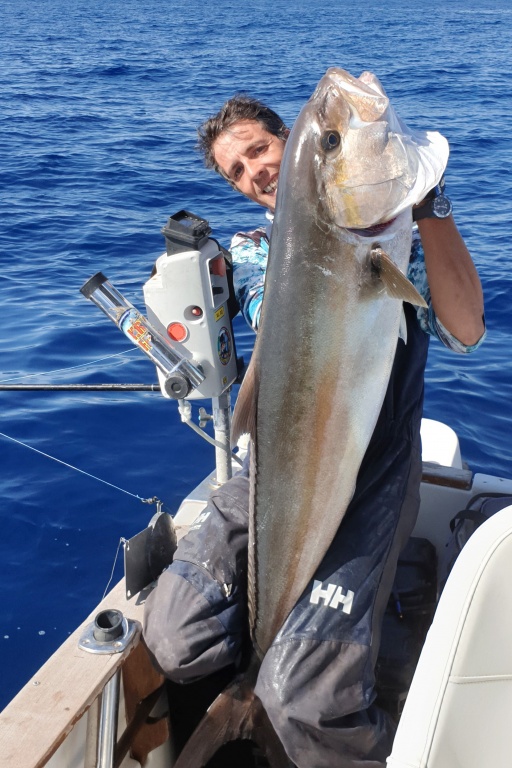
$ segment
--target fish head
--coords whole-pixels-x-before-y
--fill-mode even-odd
[[[306,163],[316,189],[316,199],[322,202],[326,222],[340,227],[365,229],[391,220],[404,210],[420,201],[440,180],[448,160],[448,145],[446,139],[436,132],[421,132],[410,130],[398,117],[377,77],[366,71],[358,79],[340,68],[329,68],[299,115],[287,143],[286,154],[292,154],[291,164],[300,172],[294,175],[298,180],[297,186],[304,184]]]

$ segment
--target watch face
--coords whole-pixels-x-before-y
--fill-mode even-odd
[[[435,216],[439,218],[445,218],[449,216],[452,211],[452,205],[449,199],[445,195],[441,194],[435,198],[432,202],[432,209]]]

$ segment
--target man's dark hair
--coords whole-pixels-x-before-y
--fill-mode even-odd
[[[226,130],[239,121],[252,120],[258,121],[268,132],[284,140],[286,136],[286,126],[282,119],[274,111],[258,100],[246,94],[240,93],[227,100],[217,114],[207,119],[197,130],[198,136],[197,148],[203,155],[206,167],[211,168],[224,176],[215,160],[212,147],[215,142],[222,132]]]

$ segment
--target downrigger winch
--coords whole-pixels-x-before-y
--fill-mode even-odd
[[[186,210],[181,210],[170,217],[163,230],[167,250],[156,261],[152,275],[143,287],[147,316],[142,315],[112,284],[100,271],[81,287],[81,292],[98,306],[156,366],[161,391],[164,397],[178,400],[182,420],[203,433],[191,423],[191,407],[188,401],[207,398],[212,400],[215,437],[217,482],[222,483],[231,477],[232,456],[230,448],[230,388],[238,378],[241,362],[237,358],[231,320],[237,310],[230,283],[230,255],[211,235],[211,229],[207,221]]]

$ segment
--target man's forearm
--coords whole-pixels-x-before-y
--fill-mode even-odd
[[[475,345],[484,333],[484,305],[482,289],[479,277],[468,250],[459,232],[452,216],[445,219],[428,218],[417,222],[425,255],[425,261],[433,308],[438,318],[445,328],[462,343],[468,346]]]

